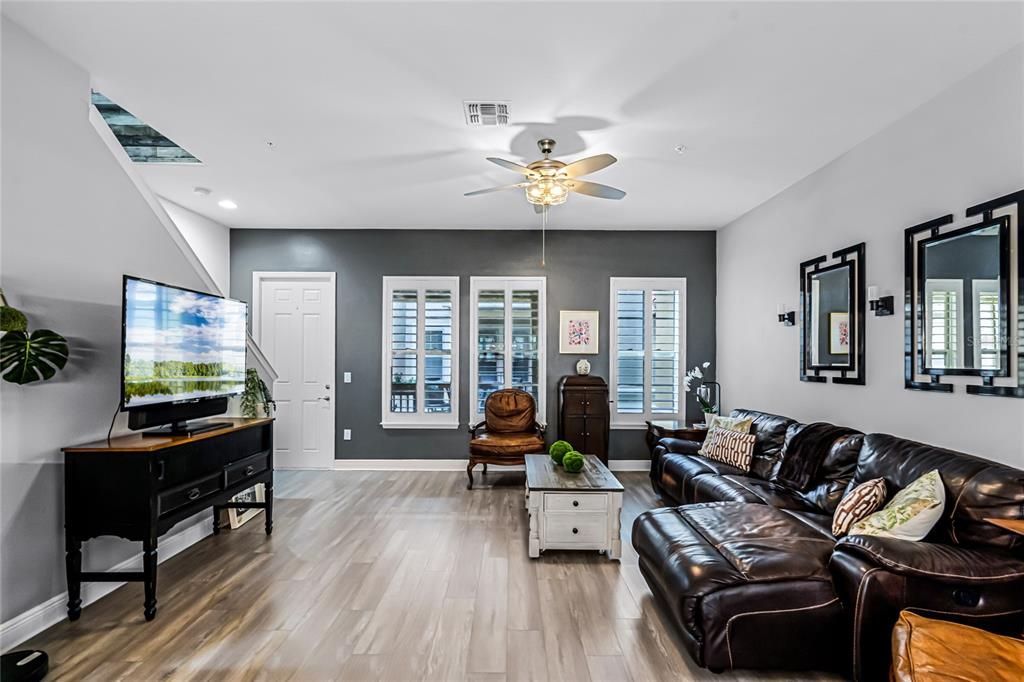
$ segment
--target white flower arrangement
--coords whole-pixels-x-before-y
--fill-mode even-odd
[[[698,382],[696,389],[696,398],[701,407],[702,411],[706,413],[714,413],[715,407],[709,401],[709,395],[706,391],[702,391],[704,384],[704,371],[710,367],[711,362],[705,362],[700,365],[694,367],[688,371],[684,379],[684,388],[686,392],[691,392],[692,385],[694,381]]]

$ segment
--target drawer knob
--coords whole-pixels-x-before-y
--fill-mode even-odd
[[[579,505],[579,501],[574,499],[572,503],[574,507],[578,507]]]
[[[254,472],[255,471],[254,466],[250,465],[248,466],[247,466],[244,472],[245,477],[246,476],[251,476]]]
[[[577,527],[576,529],[575,526],[572,530],[573,535],[574,534],[578,534],[579,531]]]
[[[189,500],[194,500],[199,497],[201,493],[199,488],[193,488],[188,491],[187,496]]]

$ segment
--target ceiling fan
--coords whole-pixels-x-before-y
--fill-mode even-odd
[[[525,166],[505,159],[488,157],[488,161],[526,176],[526,180],[518,183],[468,192],[465,197],[512,189],[524,189],[527,200],[534,206],[536,212],[542,213],[546,207],[565,203],[569,193],[574,192],[604,199],[621,199],[627,194],[619,189],[605,185],[578,179],[581,176],[606,168],[618,160],[610,154],[602,154],[567,163],[550,158],[556,143],[554,139],[544,138],[537,143],[544,157]]]

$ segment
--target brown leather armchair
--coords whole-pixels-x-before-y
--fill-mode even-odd
[[[536,422],[536,408],[532,395],[519,389],[501,389],[490,394],[485,403],[485,420],[470,427],[469,462],[467,468],[468,481],[467,489],[472,489],[474,467],[478,464],[483,464],[485,474],[489,463],[504,466],[525,464],[525,454],[543,452],[545,448],[544,427]]]

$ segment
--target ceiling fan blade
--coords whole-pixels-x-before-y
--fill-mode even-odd
[[[617,161],[615,157],[609,154],[602,154],[578,160],[563,167],[560,171],[569,177],[577,177],[598,171],[611,165]]]
[[[521,173],[524,175],[533,175],[535,172],[523,165],[503,159],[495,157],[487,157],[487,160],[498,165],[510,170]]]
[[[530,182],[523,182],[521,183],[494,187],[468,192],[463,196],[472,196],[489,193],[506,190],[521,188],[527,186]]]
[[[599,198],[612,199],[618,200],[626,196],[626,192],[616,188],[601,184],[575,179],[565,181],[566,186],[571,190],[575,192]]]

